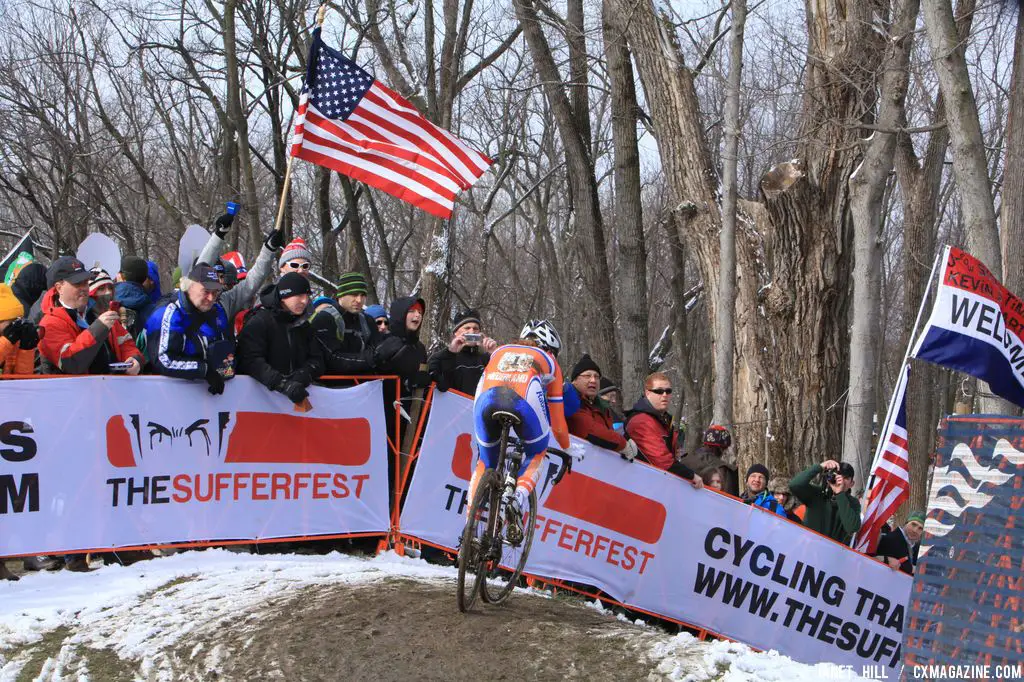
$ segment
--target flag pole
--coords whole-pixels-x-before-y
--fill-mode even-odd
[[[931,296],[933,281],[940,262],[946,259],[949,246],[945,245],[935,257],[933,264],[919,308],[905,354],[901,363],[898,378],[896,382],[889,402],[885,420],[882,425],[874,456],[869,473],[868,485],[865,489],[864,494],[865,501],[870,501],[870,495],[875,483],[874,472],[879,462],[884,446],[881,436],[888,432],[891,421],[895,418],[894,403],[902,382],[904,373],[910,360],[911,351],[916,343],[922,316],[927,303]]]
[[[279,205],[274,227],[274,231],[279,231],[281,230],[284,217],[287,197],[290,187],[292,170],[294,157],[289,151],[288,159],[286,167],[286,171],[279,200]],[[322,27],[324,22],[327,8],[327,2],[321,4],[317,11],[315,22],[317,28]],[[289,134],[291,131],[291,123],[289,126]]]

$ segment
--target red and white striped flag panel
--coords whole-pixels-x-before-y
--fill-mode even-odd
[[[428,121],[411,104],[339,53],[323,44],[318,28],[314,34],[306,83],[297,113],[292,155],[346,174],[443,218],[450,217],[457,193],[470,187],[485,172],[492,162],[458,138]]]
[[[898,387],[886,421],[886,430],[881,437],[881,450],[876,458],[871,478],[874,482],[868,494],[868,502],[863,514],[861,528],[854,542],[854,548],[865,553],[872,553],[877,545],[881,528],[909,496],[909,459],[907,447],[906,410],[906,389],[909,376],[909,364],[903,368]]]

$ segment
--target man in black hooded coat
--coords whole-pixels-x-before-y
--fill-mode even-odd
[[[46,268],[37,261],[26,265],[19,273],[11,287],[13,292],[22,304],[24,309],[24,317],[28,318],[33,306],[46,290]]]
[[[237,350],[239,374],[248,374],[271,390],[281,392],[294,403],[301,403],[308,395],[307,387],[323,373],[324,364],[319,345],[313,340],[308,313],[310,286],[308,280],[297,273],[287,273],[274,285],[265,286],[260,293],[260,305],[246,321],[238,338]]]

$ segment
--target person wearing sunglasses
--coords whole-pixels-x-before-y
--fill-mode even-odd
[[[374,319],[374,324],[380,334],[387,334],[389,330],[389,319],[387,310],[381,305],[375,304],[366,307],[364,311],[366,315]]]
[[[703,481],[693,470],[678,461],[676,454],[679,449],[679,431],[674,427],[673,418],[669,410],[672,394],[671,380],[662,372],[654,372],[647,377],[644,384],[644,394],[627,414],[626,435],[635,442],[639,452],[639,457],[653,466],[670,472],[687,480],[697,489],[703,488]]]
[[[281,275],[291,272],[295,272],[307,278],[310,276],[310,272],[312,255],[307,246],[306,242],[300,238],[295,238],[285,246],[278,261],[279,265],[279,271]]]

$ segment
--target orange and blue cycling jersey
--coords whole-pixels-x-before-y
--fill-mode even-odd
[[[500,347],[492,355],[479,383],[474,402],[475,435],[479,453],[479,459],[471,484],[472,491],[486,467],[491,469],[497,461],[500,437],[500,427],[493,415],[500,410],[518,415],[521,423],[516,429],[516,434],[523,444],[526,456],[518,473],[517,488],[522,488],[527,495],[534,489],[540,466],[552,435],[562,448],[569,447],[569,432],[564,413],[562,392],[563,376],[560,367],[549,353],[537,347],[513,344]]]

